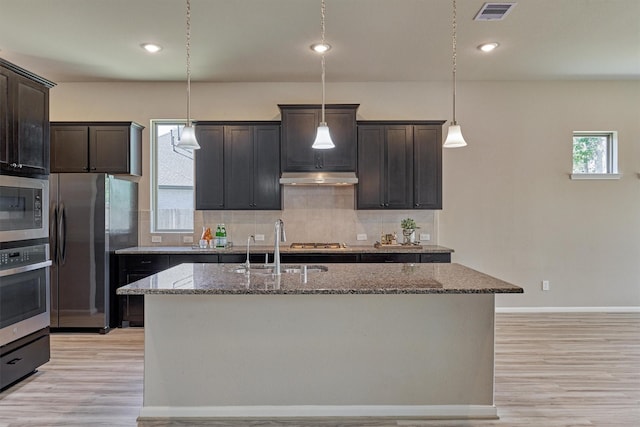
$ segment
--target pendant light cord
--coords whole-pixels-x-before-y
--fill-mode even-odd
[[[190,127],[191,125],[190,112],[190,97],[191,75],[190,49],[191,35],[191,7],[190,0],[186,0],[186,5],[187,9],[186,14],[186,58],[187,80],[187,126]]]
[[[321,110],[322,118],[322,123],[326,123],[325,120],[325,56],[322,52],[321,62],[322,70],[321,76],[322,84],[322,106]],[[322,45],[325,45],[325,8],[326,10],[325,0],[322,0],[321,5],[321,41]]]
[[[456,50],[457,46],[456,45],[456,31],[457,27],[456,18],[456,0],[453,0],[453,7],[452,30],[452,52],[453,50],[452,59],[453,88],[453,125],[457,125],[456,118],[456,58],[457,60]]]

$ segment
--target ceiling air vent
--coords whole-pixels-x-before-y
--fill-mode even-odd
[[[479,21],[489,21],[500,20],[504,19],[507,14],[511,11],[516,4],[515,1],[511,3],[485,3],[479,11],[474,18],[474,20]]]

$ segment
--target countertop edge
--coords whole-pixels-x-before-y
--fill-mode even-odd
[[[427,245],[412,247],[396,247],[376,248],[372,246],[349,246],[345,248],[337,249],[294,249],[284,246],[280,248],[280,253],[295,254],[325,253],[330,254],[367,253],[454,253],[453,249],[437,245]],[[121,249],[115,251],[116,255],[175,254],[175,255],[190,254],[246,254],[246,246],[234,246],[230,248],[220,249],[211,248],[207,249],[196,248],[189,246],[138,246]],[[252,246],[250,248],[250,253],[255,254],[273,253],[275,249],[271,246],[264,245]]]

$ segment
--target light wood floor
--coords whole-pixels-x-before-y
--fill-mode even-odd
[[[482,421],[437,421],[370,419],[296,420],[280,422],[274,420],[181,422],[149,421],[137,423],[136,418],[142,403],[143,349],[143,330],[134,328],[115,330],[106,335],[90,334],[53,334],[52,339],[52,359],[34,375],[0,394],[0,427],[37,426],[124,426],[134,427],[195,426],[362,426],[523,427],[572,427],[587,426],[640,427],[640,314],[597,314],[496,314],[496,371],[495,402],[501,419]]]

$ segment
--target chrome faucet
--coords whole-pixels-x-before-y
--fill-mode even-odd
[[[255,243],[255,239],[254,235],[249,235],[247,241],[247,248],[245,266],[248,272],[250,268],[250,244],[253,239],[254,244]]]
[[[274,275],[281,276],[280,249],[280,242],[286,242],[286,236],[284,227],[284,223],[282,219],[278,219],[275,223],[274,242]]]

